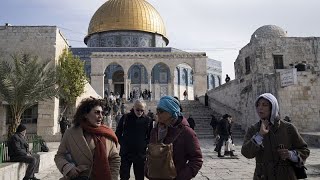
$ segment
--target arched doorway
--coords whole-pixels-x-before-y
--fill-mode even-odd
[[[105,96],[109,96],[111,92],[115,95],[120,95],[120,97],[122,97],[124,93],[124,71],[122,67],[119,64],[115,63],[111,63],[113,64],[108,65],[106,69],[104,75],[105,73],[104,82]]]

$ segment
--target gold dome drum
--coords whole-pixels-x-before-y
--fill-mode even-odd
[[[88,32],[86,39],[93,34],[110,31],[124,30],[135,31],[139,31],[159,34],[163,36],[168,45],[168,40],[166,36],[166,32],[165,28],[164,23],[160,15],[154,7],[145,0],[110,0],[105,3],[96,11],[91,20],[89,25]]]

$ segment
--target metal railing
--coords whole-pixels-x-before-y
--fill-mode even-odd
[[[1,142],[0,145],[0,163],[11,161],[10,160],[8,148],[8,141],[3,141],[5,142]]]

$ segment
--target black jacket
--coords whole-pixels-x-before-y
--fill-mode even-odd
[[[187,120],[191,128],[194,130],[195,126],[196,126],[195,122],[193,118],[189,117]]]
[[[13,159],[16,157],[25,156],[27,156],[29,148],[29,146],[27,142],[23,136],[19,133],[15,133],[9,140],[8,145],[8,149],[10,158]]]
[[[132,109],[130,113],[123,115],[120,120],[118,126],[117,124],[116,134],[118,138],[120,145],[120,155],[130,154],[135,155],[140,155],[144,156],[146,153],[147,144],[149,143],[150,135],[150,133],[152,129],[152,122],[150,118],[144,114],[140,117],[139,118],[137,117]]]
[[[232,132],[231,131],[231,125],[228,121],[228,119],[223,119],[219,121],[217,128],[218,134],[221,136],[231,136]]]

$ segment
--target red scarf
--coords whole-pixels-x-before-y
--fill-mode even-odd
[[[84,130],[92,135],[95,145],[94,157],[92,171],[92,179],[95,180],[99,180],[103,179],[107,180],[111,180],[111,173],[107,155],[106,142],[106,138],[110,138],[112,140],[117,144],[118,144],[118,140],[113,130],[104,125],[102,125],[98,127],[93,127],[88,125],[88,123],[81,123],[81,125],[80,125]]]

